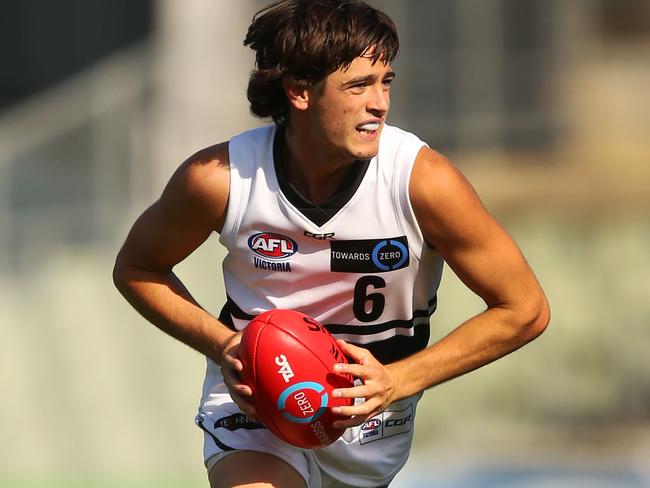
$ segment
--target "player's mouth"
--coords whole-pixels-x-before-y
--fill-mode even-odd
[[[371,136],[377,133],[381,125],[381,122],[367,122],[356,127],[356,131],[364,135],[369,135]]]

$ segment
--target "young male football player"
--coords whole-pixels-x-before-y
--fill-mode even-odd
[[[244,42],[256,52],[256,69],[249,80],[248,95],[252,112],[275,123],[239,135],[194,154],[179,167],[160,197],[134,224],[117,259],[114,274],[116,285],[136,309],[153,324],[207,356],[207,370],[197,423],[205,432],[204,455],[212,487],[386,487],[405,463],[410,450],[416,406],[424,390],[482,366],[517,349],[539,335],[549,322],[549,309],[542,290],[513,240],[488,213],[468,182],[450,162],[412,134],[386,124],[394,75],[391,64],[398,52],[398,37],[392,20],[383,13],[358,0],[282,0],[256,14]],[[357,399],[354,405],[338,410],[345,418],[338,425],[348,429],[338,441],[322,449],[304,450],[288,445],[257,423],[250,390],[239,378],[238,344],[242,330],[255,315],[273,308],[295,309],[314,317],[338,338],[354,364],[336,366],[360,380],[355,387],[334,391],[337,396]],[[173,272],[173,267],[200,246],[213,231],[229,251],[222,266],[228,300],[218,319],[200,307]],[[429,319],[435,310],[443,261],[486,303],[486,310],[461,324],[443,339],[429,346]]]

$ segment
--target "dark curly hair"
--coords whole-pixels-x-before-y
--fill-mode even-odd
[[[289,105],[283,86],[283,79],[289,78],[308,87],[313,86],[338,69],[346,67],[370,48],[372,49],[372,61],[392,62],[399,52],[399,38],[393,21],[384,13],[359,0],[281,0],[259,11],[253,18],[243,44],[256,51],[256,68],[250,76],[247,92],[251,112],[257,117],[264,118],[270,117],[278,124],[286,123],[289,112]]]

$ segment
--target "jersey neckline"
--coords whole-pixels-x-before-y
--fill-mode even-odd
[[[285,170],[285,156],[286,150],[284,141],[285,127],[277,124],[273,142],[273,161],[276,177],[281,191],[290,203],[306,218],[320,228],[333,218],[352,198],[361,184],[370,164],[371,160],[358,160],[353,164],[337,189],[331,197],[321,205],[317,205],[306,198],[299,192],[289,180]]]

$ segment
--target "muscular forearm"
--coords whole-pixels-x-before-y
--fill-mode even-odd
[[[443,339],[414,355],[388,366],[399,380],[399,385],[396,398],[401,399],[474,370],[495,360],[519,348],[541,334],[548,322],[548,310],[544,302],[539,307],[526,314],[499,307],[493,307],[463,323]]]
[[[223,347],[234,333],[201,307],[173,272],[160,273],[148,271],[121,263],[117,262],[113,275],[115,285],[134,308],[144,317],[163,331],[219,363]]]

